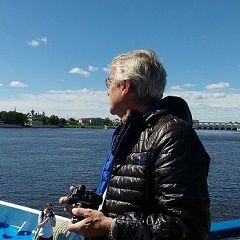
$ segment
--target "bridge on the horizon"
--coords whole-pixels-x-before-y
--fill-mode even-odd
[[[225,130],[240,131],[240,122],[215,122],[207,121],[203,122],[198,120],[193,120],[193,127],[194,129],[211,130]]]

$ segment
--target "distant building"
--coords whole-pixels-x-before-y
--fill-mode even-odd
[[[86,125],[84,124],[99,125],[104,125],[105,119],[99,118],[82,118],[80,119],[79,120],[79,124]]]
[[[34,113],[36,112],[32,109],[30,113],[27,114],[28,121],[28,125],[31,126],[39,126],[43,125],[43,117],[45,117],[45,113],[43,112],[42,114],[36,113]]]

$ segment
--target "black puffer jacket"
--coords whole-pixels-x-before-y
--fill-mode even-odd
[[[190,111],[185,101],[177,97],[168,97],[163,99],[160,109],[148,114],[144,116],[136,112],[131,114],[128,119],[123,128],[128,128],[126,135],[122,139],[122,144],[114,146],[117,157],[113,169],[107,193],[103,211],[106,215],[116,218],[113,230],[114,239],[118,240],[143,239],[170,240],[185,239],[198,240],[207,239],[210,224],[209,213],[209,198],[207,186],[207,178],[210,159],[194,130],[192,128],[192,119]],[[122,137],[120,132],[119,138]]]

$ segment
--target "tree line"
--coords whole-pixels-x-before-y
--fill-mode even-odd
[[[3,122],[4,120],[4,124],[17,125],[22,125],[20,126],[28,125],[29,123],[28,115],[20,112],[12,111],[7,112],[5,111],[1,111],[0,114],[0,118]],[[65,125],[67,122],[68,121],[64,118],[59,118],[58,116],[52,115],[49,117],[41,115],[37,117],[41,120],[43,125],[60,125],[58,126]]]

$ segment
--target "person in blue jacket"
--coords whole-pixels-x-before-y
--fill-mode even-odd
[[[106,81],[110,105],[110,113],[118,116],[122,119],[122,123],[116,130],[113,137],[110,153],[104,164],[97,193],[103,196],[103,201],[98,210],[87,208],[79,208],[72,206],[71,213],[77,216],[81,216],[84,220],[69,223],[68,229],[89,238],[123,240],[157,239],[162,240],[202,240],[207,239],[210,225],[209,198],[207,180],[210,159],[192,126],[192,116],[187,104],[182,98],[170,96],[162,98],[166,83],[166,71],[154,52],[149,50],[136,50],[119,55],[114,58],[111,65],[110,74]],[[68,202],[66,197],[61,197],[60,202],[64,204]]]

